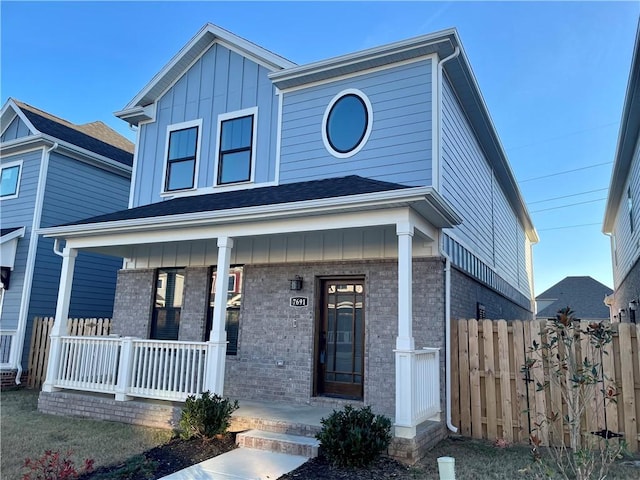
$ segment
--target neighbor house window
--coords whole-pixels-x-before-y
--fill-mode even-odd
[[[191,122],[168,126],[166,165],[165,170],[165,183],[164,190],[168,192],[195,188],[196,182],[196,177],[198,160],[201,120]]]
[[[232,266],[229,270],[227,284],[227,298],[225,322],[225,328],[227,335],[227,355],[236,355],[238,347],[239,321],[243,290],[243,266]],[[217,272],[214,266],[211,275],[209,305],[204,341],[208,341],[212,325],[213,313],[215,302],[215,289],[217,277]]]
[[[5,199],[10,198],[14,198],[18,196],[20,174],[21,170],[22,162],[13,162],[0,166],[0,198]]]
[[[155,304],[152,319],[150,338],[161,340],[178,340],[181,311],[183,303],[185,272],[184,268],[170,268],[168,269],[159,269],[157,274]]]
[[[255,150],[255,128],[257,109],[253,108],[219,116],[219,138],[218,147],[217,184],[220,185],[252,181]]]
[[[373,120],[371,103],[366,95],[358,89],[347,89],[337,94],[329,103],[325,111],[322,127],[322,135],[325,146],[332,155],[339,158],[346,158],[356,154],[365,144],[370,134]]]

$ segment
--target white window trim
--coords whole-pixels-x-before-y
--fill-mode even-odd
[[[341,91],[333,97],[327,106],[324,113],[321,127],[322,139],[326,150],[333,156],[337,158],[348,158],[358,153],[364,146],[367,142],[372,130],[373,122],[373,112],[372,105],[367,95],[359,89],[350,88]],[[327,136],[327,123],[329,114],[336,102],[346,95],[354,95],[360,98],[364,103],[367,110],[367,127],[364,135],[358,146],[352,150],[346,153],[339,152],[334,150]]]
[[[258,106],[236,111],[219,114],[217,120],[216,139],[215,162],[213,185],[216,189],[234,189],[233,187],[237,185],[243,185],[250,184],[255,182],[255,171],[257,138],[258,112]],[[247,181],[228,183],[218,183],[220,160],[220,151],[221,129],[222,122],[232,119],[248,116],[253,115],[253,124],[250,167],[250,179]]]
[[[198,175],[200,159],[202,132],[202,125],[203,121],[201,117],[200,119],[172,124],[167,126],[165,142],[163,171],[162,178],[161,190],[160,194],[163,196],[176,194],[182,192],[193,191],[197,190],[198,182]],[[166,178],[168,166],[169,144],[170,136],[171,132],[185,129],[193,127],[198,127],[198,132],[196,142],[196,155],[194,169],[194,183],[192,188],[189,188],[177,190],[166,190],[167,178]]]
[[[0,164],[0,177],[2,173],[2,170],[16,166],[19,166],[19,170],[18,175],[15,194],[0,197],[0,201],[8,200],[17,198],[19,195],[21,180],[23,169],[23,160],[16,160],[18,161],[13,161],[5,163]]]

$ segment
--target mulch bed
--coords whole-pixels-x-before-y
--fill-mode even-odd
[[[235,441],[235,434],[229,433],[225,435],[210,440],[194,438],[189,440],[183,440],[179,438],[175,438],[164,444],[153,448],[134,458],[129,460],[125,463],[97,468],[92,473],[81,476],[79,480],[119,479],[126,480],[157,479],[188,467],[236,448]]]
[[[322,457],[317,457],[305,463],[295,470],[280,477],[278,480],[304,480],[308,479],[331,480],[382,480],[387,479],[408,480],[412,480],[416,478],[409,467],[387,457],[381,457],[371,465],[364,468],[338,468],[334,466]]]

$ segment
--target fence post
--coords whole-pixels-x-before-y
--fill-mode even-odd
[[[120,352],[119,364],[115,398],[116,401],[127,401],[133,399],[127,394],[131,381],[133,356],[134,352],[133,345],[133,337],[126,337],[122,339]]]

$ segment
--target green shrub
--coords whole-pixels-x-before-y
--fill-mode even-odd
[[[315,437],[320,441],[322,453],[335,465],[342,467],[360,467],[368,465],[386,450],[391,440],[391,420],[383,415],[374,415],[369,406],[358,409],[354,409],[351,405],[346,405],[342,411],[335,411],[327,418],[321,418],[322,429]]]
[[[193,437],[206,438],[211,438],[217,435],[225,433],[229,427],[231,415],[239,406],[237,400],[233,401],[211,393],[207,391],[198,396],[192,395],[187,398],[184,406],[179,424],[179,431],[181,438],[188,439]]]

